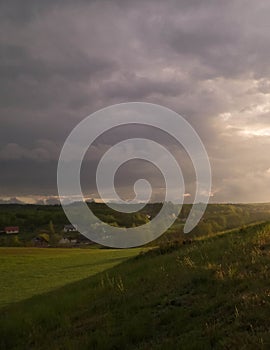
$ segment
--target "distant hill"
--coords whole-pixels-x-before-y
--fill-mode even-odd
[[[69,222],[61,206],[56,204],[55,205],[11,204],[2,204],[0,207],[0,231],[7,226],[19,226],[20,232],[18,239],[10,238],[0,235],[0,246],[18,245],[27,246],[35,236],[42,232],[51,230],[53,224],[53,230],[59,237],[64,235],[63,229]],[[189,237],[195,237],[214,233],[238,227],[241,227],[251,223],[270,220],[270,203],[264,204],[209,204],[205,213],[202,219],[198,225],[189,235]],[[103,203],[98,203],[92,202],[87,204],[92,211],[103,221],[113,226],[127,227],[143,225],[156,216],[162,207],[162,203],[152,203],[148,204],[138,212],[128,214],[113,210]],[[183,238],[183,228],[187,217],[191,208],[191,204],[184,204],[180,214],[176,219],[172,227],[163,235],[149,245],[156,245],[163,241],[179,239]],[[172,205],[172,211],[178,212],[177,205]],[[120,204],[118,209],[121,210]]]

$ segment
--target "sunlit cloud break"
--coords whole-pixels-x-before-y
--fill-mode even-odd
[[[246,136],[270,136],[270,128],[264,128],[260,129],[245,129],[239,132],[243,135]]]

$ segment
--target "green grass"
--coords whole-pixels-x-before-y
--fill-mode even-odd
[[[196,241],[192,244],[183,246],[169,254],[160,254],[156,251],[137,256],[103,272],[42,295],[38,295],[0,310],[0,349],[7,349],[122,349],[257,349],[270,349],[270,227],[266,223],[241,230]]]
[[[0,308],[8,304],[28,298],[34,295],[44,293],[62,286],[69,283],[88,277],[112,267],[139,253],[140,249],[125,250],[101,249],[82,249],[28,248],[0,248]]]

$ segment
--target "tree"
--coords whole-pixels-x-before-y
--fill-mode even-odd
[[[55,235],[55,231],[54,226],[52,220],[50,220],[49,225],[49,229],[51,234],[54,235]]]

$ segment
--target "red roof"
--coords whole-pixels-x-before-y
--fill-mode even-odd
[[[19,227],[17,226],[12,226],[8,227],[5,227],[5,231],[19,231]]]

